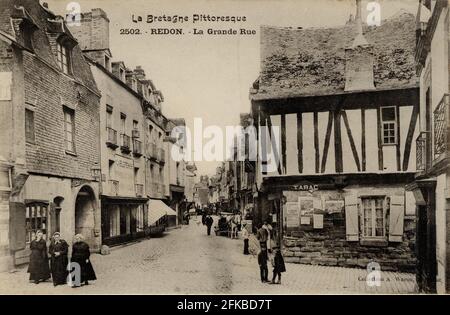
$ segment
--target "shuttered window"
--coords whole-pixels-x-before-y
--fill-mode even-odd
[[[64,121],[65,143],[65,147],[66,151],[73,152],[75,152],[75,141],[74,136],[75,138],[74,121],[74,111],[68,108],[64,107]]]
[[[66,47],[60,43],[57,43],[57,59],[58,65],[63,72],[63,73],[68,74],[70,73],[70,50]]]
[[[25,130],[26,142],[34,143],[35,141],[35,135],[34,112],[31,110],[25,109]]]
[[[386,201],[385,197],[372,197],[370,198],[362,198],[361,200],[363,221],[363,229],[362,233],[364,237],[377,238],[384,238],[386,233],[386,216],[387,210],[386,205]]]

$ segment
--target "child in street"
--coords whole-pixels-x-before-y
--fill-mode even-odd
[[[281,253],[280,248],[276,247],[275,246],[273,255],[271,260],[273,268],[273,273],[272,284],[281,284],[281,273],[286,271],[284,260],[284,259]],[[276,283],[275,280],[278,275],[278,280]]]
[[[261,281],[262,283],[269,282],[268,278],[268,274],[267,259],[268,261],[267,251],[263,250],[261,250],[258,254],[258,262],[260,269],[260,273]]]

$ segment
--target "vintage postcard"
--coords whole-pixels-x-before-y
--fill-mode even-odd
[[[0,294],[105,294],[200,295],[395,294],[450,293],[450,174],[449,170],[450,122],[450,7],[447,0],[91,0],[0,0]],[[271,304],[245,301],[225,307],[269,309]],[[179,306],[180,310],[194,307],[185,299]]]

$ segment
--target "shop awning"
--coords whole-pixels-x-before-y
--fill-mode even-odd
[[[160,200],[151,200],[149,201],[148,214],[148,224],[150,225],[154,223],[164,216],[166,215],[171,216],[176,216],[177,214],[175,211],[165,204]]]

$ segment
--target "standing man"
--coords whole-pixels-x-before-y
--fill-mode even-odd
[[[265,229],[260,223],[258,226],[257,237],[258,241],[259,239],[261,251],[263,251],[267,253],[267,246],[268,234],[267,229]]]
[[[207,227],[207,235],[209,236],[211,232],[211,228],[213,224],[214,221],[212,217],[208,214],[206,218],[205,219],[205,223]]]

